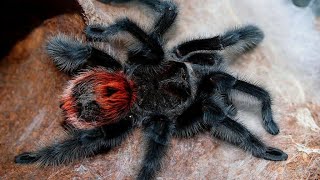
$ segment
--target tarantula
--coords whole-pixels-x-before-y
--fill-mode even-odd
[[[286,160],[288,156],[283,151],[266,145],[242,125],[233,119],[237,112],[230,97],[231,91],[240,91],[248,94],[260,100],[262,105],[262,117],[263,127],[271,134],[275,135],[279,133],[278,125],[273,120],[270,94],[260,87],[238,79],[227,73],[222,64],[224,59],[220,51],[230,47],[238,47],[239,53],[244,53],[255,48],[263,39],[264,35],[262,31],[255,26],[251,25],[233,29],[215,37],[192,40],[179,44],[169,51],[164,49],[165,41],[163,37],[175,21],[178,14],[177,6],[170,1],[148,0],[139,0],[159,15],[156,19],[150,32],[146,32],[135,23],[127,18],[120,19],[110,26],[98,25],[90,25],[86,27],[85,32],[88,41],[110,41],[118,32],[126,32],[140,42],[134,47],[127,47],[128,51],[126,62],[121,62],[107,53],[92,46],[88,43],[84,43],[65,36],[57,36],[50,40],[47,46],[47,50],[57,67],[64,71],[75,75],[74,79],[70,81],[62,97],[61,104],[70,136],[68,139],[36,151],[19,154],[14,161],[21,164],[38,163],[45,166],[70,163],[74,160],[94,155],[110,149],[120,144],[130,133],[134,128],[142,127],[146,144],[144,158],[137,179],[152,179],[160,169],[161,161],[165,156],[172,137],[188,138],[200,133],[209,131],[213,137],[219,138],[250,152],[253,156],[267,160],[278,161]],[[110,0],[118,3],[130,0]]]

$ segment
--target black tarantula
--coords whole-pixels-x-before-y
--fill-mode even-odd
[[[29,152],[18,155],[14,162],[23,164],[38,163],[45,166],[70,163],[74,160],[104,152],[120,144],[130,133],[135,127],[142,127],[146,144],[144,158],[137,179],[153,179],[161,167],[161,161],[165,156],[172,137],[188,138],[202,132],[209,131],[212,136],[224,140],[249,152],[256,157],[274,161],[282,161],[287,159],[287,154],[277,148],[269,147],[246,129],[243,125],[232,119],[237,112],[229,96],[232,91],[240,91],[256,98],[261,101],[263,127],[271,134],[275,135],[279,133],[278,125],[273,120],[270,94],[262,88],[231,76],[222,66],[223,57],[219,51],[224,50],[228,47],[238,47],[241,54],[253,49],[263,40],[263,32],[257,27],[250,25],[230,30],[221,35],[210,38],[198,39],[185,42],[168,51],[164,49],[165,40],[162,38],[175,21],[178,14],[177,6],[170,1],[148,0],[138,0],[160,15],[156,19],[150,32],[146,32],[135,23],[127,18],[120,19],[110,26],[96,25],[90,25],[86,27],[85,32],[88,41],[108,41],[119,32],[125,32],[131,35],[140,42],[137,46],[128,48],[128,56],[126,62],[122,63],[110,55],[90,45],[67,37],[58,36],[50,40],[46,49],[58,68],[66,72],[76,74],[75,78],[71,80],[63,95],[61,107],[64,113],[70,136],[65,140],[34,152]],[[122,2],[130,0],[110,0],[114,2]]]

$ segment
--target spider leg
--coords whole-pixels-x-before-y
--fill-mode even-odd
[[[203,113],[202,106],[200,102],[197,102],[193,104],[187,109],[178,117],[176,122],[175,125],[174,136],[181,138],[187,138],[192,137],[206,130],[206,126],[205,125],[202,121],[203,117]]]
[[[98,128],[89,130],[79,130],[71,132],[71,138],[59,143],[57,143],[34,152],[29,152],[23,153],[15,157],[15,162],[21,164],[39,163],[42,166],[46,166],[63,164],[67,164],[80,159],[87,157],[92,156],[99,153],[105,152],[118,145],[124,140],[131,131],[133,127],[132,122],[127,120],[123,120],[118,123]]]
[[[270,95],[267,91],[262,88],[244,81],[239,80],[228,74],[221,72],[215,72],[214,74],[210,75],[210,81],[213,85],[214,84],[220,88],[222,92],[228,92],[232,89],[238,90],[248,94],[255,97],[262,102],[262,114],[263,126],[266,130],[268,132],[271,134],[275,135],[279,133],[279,129],[277,125],[273,119],[273,115],[271,107],[271,99]]]
[[[263,32],[257,27],[252,25],[248,25],[240,28],[236,28],[228,31],[222,35],[219,35],[211,38],[199,39],[194,40],[183,43],[179,45],[174,49],[174,53],[179,57],[183,57],[189,53],[196,51],[205,50],[222,50],[226,48],[226,47],[239,45],[241,46],[237,48],[244,52],[254,48],[263,40],[264,36]]]
[[[149,0],[139,0],[139,2],[148,6],[153,10],[159,13],[161,13],[160,17],[158,18],[155,24],[153,33],[159,35],[163,35],[171,26],[174,22],[178,14],[178,11],[176,6],[173,2],[169,1]],[[133,0],[100,0],[101,2],[106,3],[124,3],[132,1]]]
[[[192,52],[185,56],[186,57],[181,58],[181,61],[186,62],[188,62],[194,64],[204,65],[217,66],[221,64],[223,60],[223,58],[219,53],[215,52]]]
[[[160,44],[159,39],[149,35],[145,32],[136,24],[129,19],[128,18],[124,18],[117,21],[112,25],[108,26],[98,25],[99,24],[94,25],[90,25],[86,27],[85,31],[87,38],[97,40],[106,41],[112,36],[118,33],[119,32],[124,31],[129,33],[143,43],[146,47],[152,51],[152,53],[161,58],[164,54],[161,43]]]
[[[270,95],[267,91],[262,88],[244,81],[239,80],[238,79],[233,87],[233,89],[234,89],[238,90],[253,96],[255,97],[262,102],[262,116],[264,128],[271,134],[275,135],[279,133],[279,129],[277,125],[274,121],[273,119],[273,115],[271,107],[271,99]]]
[[[81,42],[75,39],[63,35],[59,35],[54,37],[47,43],[46,48],[47,52],[52,59],[55,64],[60,70],[70,73],[76,72],[81,69],[87,66],[92,66],[90,67],[98,66],[102,66],[111,69],[116,70],[120,70],[122,67],[122,65],[110,55],[102,51]]]
[[[178,117],[175,126],[174,136],[182,138],[188,138],[203,132],[208,129],[207,125],[209,120],[211,122],[220,121],[227,116],[234,116],[234,107],[225,103],[225,100],[220,93],[216,93],[209,98],[204,100],[203,101],[199,100],[192,104]]]
[[[282,161],[288,159],[288,155],[279,149],[271,147],[268,147],[256,137],[245,128],[244,126],[237,122],[229,118],[226,118],[222,121],[217,122],[219,123],[212,123],[214,124],[211,129],[211,132],[213,136],[218,138],[229,142],[243,149],[251,152],[253,156],[260,158],[266,159],[267,160],[278,161]]]
[[[210,122],[213,118],[219,121],[220,120],[225,118],[225,116],[232,117],[236,115],[237,111],[233,104],[227,100],[226,99],[220,92],[216,92],[216,93],[210,96],[210,98],[209,98],[203,102],[202,107],[204,114],[204,119],[211,119]],[[212,115],[212,112],[214,112],[214,115]],[[210,116],[214,116],[215,117],[210,117]],[[207,118],[205,117],[208,116]]]
[[[172,25],[175,21],[178,14],[178,10],[176,6],[173,2],[167,1],[163,1],[161,2],[157,0],[146,0],[151,2],[154,4],[155,8],[152,9],[156,9],[158,5],[160,7],[161,15],[156,22],[154,27],[154,31],[151,33],[158,35],[158,36],[162,36]]]
[[[114,24],[110,26],[97,25],[93,25],[87,26],[86,31],[85,29],[86,34],[89,39],[95,39],[105,41],[110,37],[121,31],[124,31],[129,33],[140,41],[144,45],[137,49],[129,50],[128,59],[128,63],[147,64],[156,64],[160,63],[163,59],[164,53],[160,40],[157,36],[149,35],[145,32],[137,25],[133,22],[127,18],[119,20]]]
[[[146,142],[146,151],[142,162],[142,166],[139,172],[137,179],[142,180],[146,180],[153,179],[158,171],[161,169],[161,163],[162,159],[166,156],[166,153],[168,149],[171,137],[172,131],[172,122],[164,116],[159,115],[155,115],[146,119],[144,123],[144,131]]]

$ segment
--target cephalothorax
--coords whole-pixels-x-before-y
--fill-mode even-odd
[[[151,8],[160,15],[154,23],[153,28],[150,32],[146,32],[128,18],[118,20],[110,26],[96,25],[90,25],[84,30],[88,41],[107,41],[120,31],[125,32],[133,36],[140,43],[133,47],[128,48],[128,57],[124,64],[110,55],[90,45],[65,36],[57,36],[50,40],[47,46],[48,53],[53,59],[56,65],[63,71],[75,74],[75,78],[71,80],[62,97],[61,105],[70,134],[68,139],[37,151],[24,153],[16,157],[15,162],[20,163],[38,163],[42,165],[57,165],[100,153],[119,145],[130,133],[134,128],[141,127],[145,135],[146,147],[144,158],[137,179],[152,179],[160,169],[162,159],[165,155],[172,137],[188,138],[202,132],[209,131],[212,136],[227,141],[248,151],[256,157],[276,161],[287,160],[287,154],[276,148],[269,147],[252,134],[242,125],[233,119],[237,112],[229,96],[232,91],[240,91],[248,94],[260,100],[262,105],[262,120],[264,128],[271,134],[278,134],[279,130],[273,119],[271,107],[271,99],[269,93],[262,88],[236,78],[228,74],[222,66],[223,58],[220,52],[228,47],[237,47],[240,55],[256,47],[263,39],[263,32],[257,27],[250,25],[230,30],[223,34],[210,38],[198,39],[185,42],[178,45],[170,51],[164,49],[165,42],[163,36],[175,21],[178,12],[176,6],[172,2],[153,0],[139,0],[144,4]]]

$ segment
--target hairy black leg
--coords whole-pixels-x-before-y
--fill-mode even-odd
[[[192,137],[197,134],[203,132],[206,128],[202,120],[203,118],[203,113],[202,104],[199,102],[195,102],[197,103],[194,103],[183,112],[177,119],[175,126],[174,132],[174,136],[181,138],[187,138]]]
[[[137,179],[140,180],[149,180],[155,178],[156,174],[161,168],[161,164],[162,160],[165,156],[169,145],[172,133],[172,128],[173,130],[172,124],[169,119],[161,115],[153,115],[145,120],[144,125],[144,131],[146,142],[146,151],[142,162],[142,166],[139,172]]]
[[[116,70],[120,70],[123,66],[111,56],[108,54],[102,51],[81,42],[75,39],[62,35],[58,35],[49,40],[46,46],[47,52],[52,59],[56,66],[61,70],[65,72],[70,73],[76,72],[81,69],[87,66],[95,67],[96,66],[102,66],[111,69]]]
[[[178,11],[176,6],[173,2],[169,1],[149,0],[139,0],[139,2],[146,5],[153,10],[161,14],[159,18],[157,18],[154,28],[153,34],[162,36],[171,26],[174,22],[178,14]],[[133,0],[99,0],[105,3],[112,3],[110,2],[117,3],[123,3],[128,2]]]
[[[264,34],[262,30],[257,27],[253,25],[248,25],[246,26],[229,30],[221,36],[221,41],[224,49],[225,48],[229,46],[238,46],[237,49],[243,53],[248,51],[256,47],[264,38]]]
[[[114,59],[113,57],[106,53],[98,49],[92,47],[91,51],[91,55],[89,59],[87,61],[86,65],[92,67],[101,66],[109,69],[116,70],[121,70],[122,68],[122,67],[121,63]]]
[[[224,92],[226,93],[221,93],[221,95],[223,98],[225,104],[228,108],[228,112],[227,114],[231,117],[232,117],[236,116],[238,111],[237,110],[232,101],[229,95],[231,93],[229,92]]]
[[[171,26],[174,22],[178,13],[177,8],[174,3],[168,1],[150,0],[138,0],[142,3],[148,6],[156,12],[160,13],[160,17],[156,19],[153,32],[149,33],[149,34],[145,32],[133,22],[126,18],[118,21],[113,25],[106,27],[100,25],[96,25],[88,26],[86,30],[87,37],[90,39],[93,39],[105,41],[111,36],[115,34],[120,31],[125,31],[129,33],[142,42],[143,46],[137,49],[129,50],[129,55],[128,62],[147,65],[148,64],[156,64],[160,63],[163,59],[164,53],[161,42],[162,38],[161,37]],[[115,2],[119,3],[128,1],[109,0],[111,1],[106,2]]]
[[[273,119],[273,115],[271,107],[271,98],[268,92],[262,88],[249,83],[244,81],[238,80],[235,84],[233,88],[240,91],[244,92],[255,97],[261,101],[262,103],[262,116],[264,128],[271,134],[275,135],[279,133],[279,129],[277,125]]]
[[[230,105],[226,103],[225,97],[223,97],[219,92],[215,92],[217,93],[211,95],[208,99],[204,100],[202,104],[202,108],[204,113],[204,117],[203,118],[204,122],[208,123],[209,121],[212,122],[218,122],[222,120],[227,116],[234,116],[235,107],[232,104]]]
[[[120,144],[127,136],[131,131],[133,126],[131,121],[123,120],[118,123],[90,130],[76,130],[71,132],[71,137],[63,142],[57,143],[34,152],[29,152],[23,153],[15,157],[15,162],[21,164],[39,163],[42,166],[46,166],[63,164],[67,164],[77,160],[110,150],[111,148]]]
[[[175,4],[171,2],[168,1],[164,1],[160,3],[162,8],[161,9],[161,15],[156,22],[154,28],[153,34],[160,36],[162,36],[172,25],[175,21],[176,18],[178,14],[178,10]],[[150,0],[153,1],[155,3],[159,3],[159,1],[155,0],[157,1]]]
[[[270,147],[268,147],[256,137],[247,130],[244,126],[237,122],[229,118],[224,119],[224,120],[214,124],[211,129],[211,132],[213,136],[218,138],[229,142],[247,151],[251,152],[253,156],[260,158],[267,159],[265,160],[280,161],[287,160],[288,156],[288,155],[279,149]]]
[[[209,98],[203,100],[199,99],[194,103],[189,106],[180,116],[179,115],[175,124],[175,128],[174,135],[177,137],[185,138],[192,137],[197,134],[203,132],[207,129],[207,124],[218,122],[222,120],[227,116],[233,116],[234,107],[225,103],[225,99],[219,92],[209,96]],[[203,94],[197,96],[201,97]],[[208,97],[205,94],[204,97]]]
[[[262,104],[262,113],[263,125],[267,132],[271,134],[275,135],[279,133],[279,129],[277,125],[273,119],[273,115],[271,107],[271,98],[268,92],[262,88],[249,83],[244,81],[238,80],[232,76],[226,73],[220,72],[216,72],[214,73],[209,75],[209,83],[203,83],[204,85],[208,84],[212,86],[213,84],[213,88],[217,88],[221,90],[221,92],[228,92],[232,89],[238,90],[253,96],[260,100]],[[202,87],[200,86],[201,89],[211,89],[206,86]]]
[[[164,53],[161,44],[158,39],[152,36],[150,36],[145,32],[136,24],[129,19],[128,18],[124,18],[117,21],[112,25],[108,26],[98,25],[90,25],[86,27],[85,31],[87,38],[92,39],[104,41],[106,41],[112,36],[116,34],[121,31],[124,31],[129,33],[140,41],[148,48],[152,51],[152,53],[159,57],[163,57]]]
[[[222,50],[230,46],[234,46],[238,44],[242,46],[238,48],[240,49],[244,49],[241,51],[245,52],[248,50],[252,49],[255,47],[263,40],[264,36],[263,32],[257,27],[252,25],[248,25],[240,28],[236,28],[228,31],[222,35],[219,35],[211,38],[199,39],[194,40],[183,43],[176,47],[174,51],[178,57],[181,57],[186,55],[191,52],[195,51],[204,50]]]
[[[223,60],[223,57],[219,54],[216,52],[197,52],[193,53],[189,53],[191,54],[182,59],[184,62],[188,62],[193,64],[206,65],[216,66],[220,65]]]
[[[176,57],[182,57],[192,52],[202,50],[222,50],[223,48],[223,46],[221,44],[219,35],[214,37],[205,39],[198,39],[186,42],[181,44],[174,49],[174,53],[178,56]]]

